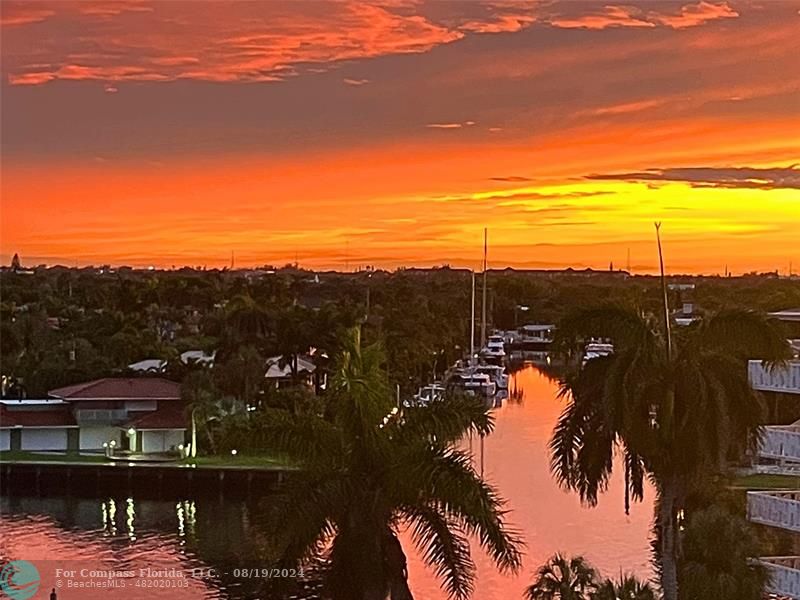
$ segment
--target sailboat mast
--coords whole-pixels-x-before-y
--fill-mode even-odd
[[[471,309],[470,332],[470,353],[469,360],[471,365],[475,352],[475,272],[472,270],[471,299]]]
[[[488,239],[488,232],[487,228],[484,228],[484,245],[483,268],[482,309],[481,334],[481,348],[485,347],[486,341],[487,313],[487,261]]]

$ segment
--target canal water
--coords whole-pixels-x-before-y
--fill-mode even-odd
[[[258,581],[258,553],[269,547],[269,536],[254,526],[255,508],[242,500],[203,498],[172,501],[143,499],[134,492],[131,497],[0,496],[0,562],[22,559],[35,563],[41,575],[41,591],[33,598],[45,598],[59,581],[58,600],[124,598],[212,598],[239,599],[264,597]],[[526,542],[523,572],[514,576],[499,575],[479,548],[474,550],[478,578],[474,597],[483,600],[521,599],[538,566],[555,552],[583,555],[604,574],[615,576],[622,570],[644,577],[651,576],[649,538],[652,515],[652,490],[648,490],[645,503],[633,505],[630,517],[624,514],[621,473],[615,473],[608,491],[594,508],[582,507],[576,495],[560,490],[550,474],[547,444],[564,402],[556,398],[557,384],[531,366],[514,374],[509,388],[519,392],[495,411],[496,429],[484,442],[483,467],[485,475],[508,501],[510,523],[520,531]],[[409,554],[410,584],[418,600],[445,600],[437,580],[413,551],[409,536],[403,535]],[[127,587],[67,587],[79,581],[95,581],[84,585],[102,585],[103,573],[72,578],[57,575],[55,568],[134,572],[138,577],[126,578]],[[480,468],[480,443],[472,443],[476,464]],[[192,575],[180,580],[177,575],[185,571]]]

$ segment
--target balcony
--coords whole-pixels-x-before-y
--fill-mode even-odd
[[[777,367],[771,370],[764,367],[761,360],[750,360],[748,368],[748,374],[751,385],[755,390],[764,391],[800,394],[800,361],[791,361],[783,367]]]
[[[75,411],[75,418],[78,425],[116,425],[128,420],[128,411],[124,409],[79,409]]]
[[[784,529],[800,534],[800,490],[794,491],[747,492],[747,517],[751,522]]]
[[[800,598],[800,557],[763,557],[756,560],[761,564],[766,567],[770,575],[770,580],[766,591],[781,597]]]
[[[768,426],[764,428],[758,451],[758,457],[763,458],[777,460],[782,462],[795,462],[800,464],[800,425],[794,424],[785,426]]]

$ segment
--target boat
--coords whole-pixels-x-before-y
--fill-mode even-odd
[[[518,328],[511,337],[511,345],[514,349],[529,350],[544,350],[548,348],[552,342],[555,329],[555,325],[551,324],[527,324]]]
[[[502,363],[506,356],[504,339],[502,335],[490,335],[485,346],[482,350],[480,354],[482,358],[488,362],[496,364]]]
[[[433,382],[435,383],[420,387],[418,391],[411,400],[406,400],[402,403],[406,408],[413,406],[427,406],[434,402],[442,401],[445,397],[446,390],[444,385],[438,382]]]
[[[508,389],[509,378],[504,367],[500,365],[488,364],[479,365],[474,368],[474,372],[488,375],[495,385],[498,391]]]
[[[592,342],[587,343],[584,350],[583,361],[584,366],[591,359],[612,355],[614,351],[614,347],[612,343],[590,341]]]
[[[471,367],[460,371],[453,372],[447,382],[447,390],[451,392],[480,397],[486,400],[493,400],[497,389],[496,385],[488,374],[475,372]]]

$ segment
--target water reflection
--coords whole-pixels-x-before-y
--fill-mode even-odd
[[[517,576],[500,576],[481,550],[473,547],[478,576],[474,597],[483,600],[521,599],[525,588],[532,580],[535,569],[556,551],[572,554],[582,554],[605,574],[616,576],[620,570],[633,572],[644,578],[651,577],[649,538],[652,515],[652,490],[646,490],[646,503],[633,506],[630,517],[624,514],[624,486],[622,470],[616,469],[608,489],[596,508],[582,507],[577,496],[559,489],[551,476],[547,446],[555,423],[564,405],[563,401],[556,398],[558,388],[553,371],[545,373],[529,365],[514,372],[509,383],[509,401],[495,411],[495,431],[485,440],[483,462],[485,477],[497,487],[508,502],[509,519],[521,532],[527,544],[522,572]],[[444,598],[436,579],[416,555],[408,560],[413,589],[420,598]],[[476,467],[481,468],[477,440],[472,446]],[[410,545],[409,535],[404,540]]]
[[[179,569],[214,568],[219,576],[193,579],[189,588],[147,590],[147,596],[180,600],[192,598],[228,598],[234,600],[266,597],[259,583],[223,574],[236,568],[259,566],[258,549],[269,545],[268,533],[258,533],[254,525],[256,505],[240,500],[201,498],[153,500],[125,496],[92,498],[20,496],[0,496],[0,559],[91,561],[92,566],[114,569],[139,568]],[[559,490],[550,474],[547,444],[563,403],[556,399],[557,385],[552,379],[529,366],[514,372],[509,387],[509,399],[495,410],[496,429],[482,444],[480,438],[471,439],[471,449],[477,466],[508,500],[509,517],[528,543],[522,574],[514,577],[500,576],[479,549],[475,551],[478,579],[474,598],[482,600],[520,599],[537,566],[555,551],[583,554],[606,574],[615,575],[621,570],[631,570],[642,576],[650,576],[648,539],[652,510],[651,503],[634,506],[630,518],[623,512],[623,485],[621,471],[616,472],[606,495],[595,509],[582,508],[576,495]],[[446,598],[435,577],[413,552],[410,536],[403,536],[409,555],[410,580],[417,599],[433,600]],[[80,594],[59,594],[59,600],[142,597],[112,588],[108,590],[81,590]],[[42,589],[50,590],[49,571],[42,574]]]

